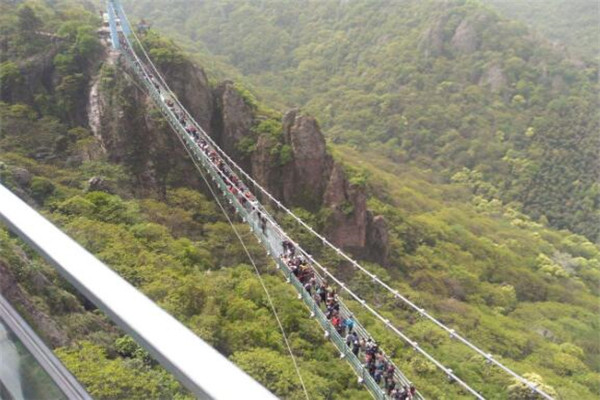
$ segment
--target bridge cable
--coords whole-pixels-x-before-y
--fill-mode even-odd
[[[479,399],[484,399],[480,394],[459,378],[453,373],[451,369],[445,367],[408,337],[396,328],[391,325],[388,319],[386,319],[371,307],[367,305],[365,301],[355,294],[349,288],[315,260],[298,245],[294,243],[299,250],[304,254],[328,276],[334,281],[339,284],[342,289],[349,293],[351,297],[358,301],[371,313],[376,316],[379,320],[383,322],[405,341],[411,345],[414,349],[422,354],[435,365],[444,372],[445,372],[450,379],[458,383],[469,392]],[[170,89],[148,56],[136,35],[132,33],[137,40],[148,61],[152,66],[157,78],[162,82],[164,86],[171,95],[172,99],[176,101],[180,108],[190,119],[195,125],[213,145],[221,153],[233,163],[233,161],[223,152],[197,123],[185,108],[179,101],[176,96]],[[283,237],[287,237],[275,221],[270,218],[268,213],[264,212],[267,218]],[[190,153],[184,143],[184,145],[189,155]],[[137,57],[134,52],[134,57]]]
[[[394,295],[394,297],[402,301],[414,310],[448,333],[450,337],[456,339],[482,356],[489,362],[497,366],[548,400],[553,400],[552,397],[537,387],[535,383],[529,381],[517,373],[494,358],[492,354],[485,352],[453,329],[444,324],[433,316],[391,287],[341,250],[307,224],[291,210],[285,206],[258,183],[225,153],[194,119],[180,102],[177,97],[170,89],[144,49],[140,41],[140,47],[156,74],[158,78],[168,90],[172,97],[189,119],[204,135],[211,144],[219,153],[224,158],[238,171],[268,198],[280,209],[290,216],[299,224],[310,233],[321,241],[325,245],[329,247],[363,273],[367,275],[376,283]]]
[[[553,400],[553,398],[542,390],[537,387],[535,383],[529,381],[517,373],[494,358],[492,354],[484,351],[451,328],[444,324],[439,320],[401,294],[379,278],[376,274],[372,273],[349,256],[316,231],[266,190],[247,173],[225,153],[194,119],[180,102],[177,97],[171,90],[150,58],[138,38],[132,30],[132,33],[138,42],[143,53],[155,72],[158,78],[169,92],[181,109],[195,126],[200,130],[215,149],[238,171],[266,196],[280,209],[290,216],[299,224],[310,233],[321,241],[325,245],[335,251],[337,255],[349,261],[354,267],[370,277],[374,282],[385,289],[421,315],[426,318],[449,334],[451,338],[456,339],[477,353],[484,357],[486,361],[497,366],[508,374],[512,376],[543,397],[548,400]]]
[[[537,387],[535,383],[530,382],[498,361],[490,354],[485,352],[428,313],[424,309],[419,307],[384,282],[373,273],[369,271],[338,248],[317,232],[274,197],[248,174],[223,151],[195,120],[189,113],[169,87],[147,53],[138,37],[132,29],[131,32],[156,76],[171,95],[172,99],[178,104],[180,109],[203,134],[216,150],[248,180],[282,210],[312,234],[321,240],[326,245],[335,251],[340,256],[351,262],[353,266],[369,276],[375,282],[381,286],[415,310],[420,314],[450,334],[451,338],[455,338],[473,350],[481,355],[489,362],[494,364],[526,385],[533,391],[538,393],[548,400],[553,400],[553,398]],[[328,270],[317,263],[320,268],[329,276],[339,282]],[[440,365],[437,361],[433,362],[445,371],[452,371]],[[129,25],[129,20],[119,4],[122,14]],[[383,321],[389,321],[380,316],[377,317]],[[344,284],[343,288],[348,292],[350,291]],[[451,372],[449,376],[456,378]],[[426,358],[432,357],[427,353]],[[467,390],[472,391],[468,386]],[[271,221],[267,213],[267,218]],[[364,299],[360,301],[364,304]],[[410,339],[405,339],[411,343]],[[379,313],[373,310],[375,314]]]
[[[254,269],[260,283],[265,293],[273,314],[274,315],[282,335],[283,339],[288,351],[303,390],[305,396],[307,400],[311,400],[301,374],[300,369],[287,337],[285,330],[277,312],[276,308],[273,302],[268,289],[265,284],[260,272],[249,250],[245,244],[242,237],[232,221],[206,177],[202,168],[197,163],[195,159],[179,135],[176,135],[182,144],[196,168],[200,173],[202,178],[222,212],[226,218],[236,236],[243,248]]]

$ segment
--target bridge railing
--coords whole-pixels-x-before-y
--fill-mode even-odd
[[[120,327],[129,334],[196,396],[203,399],[233,399],[242,398],[275,399],[275,396],[206,343],[190,330],[161,308],[37,212],[0,184],[0,222],[4,224],[47,260],[75,289],[92,302]]]
[[[292,241],[276,223],[274,219],[258,202],[246,203],[250,209],[243,205],[229,189],[220,172],[208,156],[198,145],[180,122],[172,109],[165,104],[166,97],[158,91],[149,79],[140,62],[135,60],[130,53],[131,45],[128,49],[122,49],[128,64],[140,79],[169,124],[180,138],[196,161],[200,163],[232,207],[250,227],[253,233],[275,260],[285,277],[295,288],[301,296],[303,301],[327,334],[340,353],[352,367],[357,375],[376,399],[387,399],[385,391],[373,378],[358,357],[354,355],[342,337],[336,330],[320,308],[301,283],[281,258],[283,251],[281,244],[284,240]],[[397,384],[410,386],[410,382],[398,367],[394,369],[394,377]],[[366,339],[370,337],[368,331],[354,318],[355,323],[354,328],[360,336]],[[340,297],[340,315],[345,318],[354,315]],[[264,233],[257,212],[258,211],[270,221]],[[322,279],[317,273],[316,278],[322,284]],[[422,399],[418,392],[415,398]],[[393,361],[386,356],[389,362]]]

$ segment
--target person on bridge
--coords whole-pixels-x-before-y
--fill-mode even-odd
[[[396,383],[393,378],[389,380],[386,380],[385,383],[386,393],[387,391],[388,396],[391,396],[393,391],[395,390]]]
[[[350,347],[353,355],[357,357],[362,353],[364,354],[363,365],[371,377],[385,392],[390,398],[406,400],[413,398],[416,393],[414,386],[399,388],[394,376],[395,367],[372,338],[361,338],[354,328],[356,323],[352,316],[347,309],[341,309],[335,286],[329,284],[325,278],[318,278],[313,266],[301,255],[295,256],[295,245],[287,239],[281,242],[282,249],[281,258],[295,277],[299,280],[303,287],[320,309],[322,302],[325,306],[325,315],[339,335],[345,338],[346,346]],[[240,200],[247,201],[252,199],[250,191],[244,191]],[[223,170],[230,182],[235,175],[227,170]],[[258,217],[261,222],[265,217],[257,210]]]
[[[358,357],[359,356],[360,348],[361,348],[360,344],[360,340],[356,332],[353,332],[353,336],[354,336],[352,344],[352,353],[356,356]]]
[[[261,214],[259,214],[259,218],[261,226],[262,233],[265,235],[267,235],[267,219]]]
[[[289,241],[288,240],[284,240],[282,243],[283,252],[286,257],[290,257],[290,258],[294,256],[295,248],[293,244]]]
[[[344,319],[344,325],[346,330],[350,333],[353,331],[354,325],[355,323],[352,317],[353,316],[348,316],[348,317]]]
[[[327,298],[327,286],[328,286],[326,281],[323,281],[320,286],[318,290],[319,293],[321,298],[321,303],[322,303],[326,304]]]
[[[354,342],[354,334],[350,332],[349,331],[347,335],[346,333],[346,346],[350,347],[352,346],[352,342]]]
[[[341,321],[339,315],[334,311],[332,312],[331,321],[332,325],[336,328],[336,330],[338,329],[341,323]]]
[[[299,273],[299,268],[296,264],[292,262],[290,266],[291,272],[292,272],[294,276],[298,277]]]
[[[405,400],[406,398],[405,391],[405,387],[400,388],[398,387],[394,389],[393,389],[390,395],[390,397],[394,400]]]
[[[388,394],[392,393],[391,392],[395,387],[394,374],[395,370],[395,366],[391,363],[389,363],[383,375],[384,379],[385,386],[387,390]]]
[[[311,297],[312,295],[312,285],[310,281],[308,282],[304,285],[304,288]]]

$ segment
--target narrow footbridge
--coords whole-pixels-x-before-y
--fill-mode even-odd
[[[410,378],[398,368],[356,316],[352,309],[360,308],[380,322],[419,356],[433,364],[449,380],[460,386],[462,393],[483,400],[484,396],[435,358],[354,291],[287,234],[270,211],[258,199],[257,194],[271,202],[362,274],[366,275],[382,292],[387,292],[422,317],[448,333],[457,345],[464,345],[507,374],[527,386],[537,398],[553,399],[548,394],[440,321],[347,255],[314,230],[276,199],[232,160],[213,140],[194,119],[171,90],[139,40],[118,0],[106,0],[112,46],[122,54],[129,70],[143,86],[175,133],[215,197],[228,218],[235,217],[247,224],[285,279],[297,292],[297,297],[308,307],[307,318],[315,319],[324,333],[357,375],[358,380],[375,399],[403,398],[424,399],[423,395],[414,387]],[[218,354],[167,314],[113,273],[62,233],[37,217],[5,189],[0,188],[0,219],[54,264],[65,277],[146,348],[193,392],[203,398],[243,398],[243,393],[259,395],[253,398],[272,398],[271,394]],[[181,339],[174,342],[172,337],[168,340],[153,328],[157,320],[149,321],[140,310],[156,316]],[[229,370],[236,377],[234,385],[223,385],[217,375]],[[339,326],[340,321],[353,321],[346,331],[356,332],[356,343],[343,336],[344,329]],[[117,286],[132,299],[130,306],[124,307],[118,293],[108,283]],[[219,366],[214,371],[204,365],[196,354],[205,354]],[[80,268],[83,259],[87,266],[85,272]],[[64,243],[58,250],[52,243]],[[191,348],[198,351],[190,357]],[[316,287],[326,292],[315,293]]]
[[[290,260],[290,247],[295,258],[299,255],[310,271],[312,287],[334,287],[335,299],[334,303],[341,319],[353,319],[354,329],[362,340],[375,339],[357,319],[351,308],[358,306],[370,313],[417,353],[437,367],[448,379],[461,387],[463,392],[479,399],[485,399],[480,393],[435,358],[382,315],[375,306],[370,305],[297,243],[288,235],[265,206],[259,202],[248,186],[257,190],[263,199],[269,200],[314,236],[378,285],[382,291],[387,291],[419,315],[444,330],[459,344],[465,345],[484,359],[486,363],[493,365],[525,385],[539,398],[552,399],[548,394],[494,358],[492,354],[484,351],[401,294],[332,244],[283,205],[233,161],[214,141],[194,119],[174,94],[146,51],[142,43],[132,28],[127,16],[118,0],[108,0],[108,10],[113,48],[120,50],[130,68],[145,88],[164,117],[168,122],[208,185],[212,180],[212,185],[230,205],[231,212],[246,223],[287,280],[298,291],[298,298],[304,302],[309,311],[310,317],[316,319],[326,335],[337,348],[341,358],[346,360],[357,374],[359,380],[375,399],[388,399],[392,393],[389,383],[393,382],[392,386],[406,388],[409,393],[408,398],[423,399],[421,393],[413,387],[410,378],[394,365],[393,360],[380,348],[376,351],[377,360],[390,367],[390,374],[383,381],[374,368],[370,355],[355,354],[340,333],[340,329],[332,324],[331,314],[322,310],[318,297],[311,294],[311,285],[306,286],[306,279],[301,279]]]

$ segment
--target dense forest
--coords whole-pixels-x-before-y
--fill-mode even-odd
[[[572,0],[528,1],[484,0],[486,4],[490,4],[509,18],[519,20],[528,24],[533,30],[538,32],[572,57],[578,59],[582,58],[597,61],[600,54],[600,42],[598,38],[600,34],[600,28],[598,24],[598,15],[600,11],[600,4],[592,0]]]
[[[598,137],[597,64],[590,61],[572,62],[549,43],[536,39],[524,24],[505,19],[476,1],[379,1],[341,2],[327,1],[271,2],[205,1],[180,2],[147,0],[131,2],[131,8],[157,26],[180,38],[192,51],[213,54],[235,67],[269,99],[275,99],[289,106],[300,106],[318,118],[331,142],[361,147],[367,146],[397,162],[434,170],[447,181],[460,180],[470,184],[476,194],[509,203],[538,221],[547,221],[551,226],[569,229],[595,240],[599,235],[597,160]],[[593,34],[597,24],[584,23],[595,15],[573,12]],[[557,16],[562,8],[547,8]],[[532,2],[543,9],[546,3]]]
[[[196,190],[180,187],[170,189],[161,196],[138,198],[133,170],[108,162],[101,154],[98,141],[79,119],[86,109],[85,87],[97,72],[102,49],[95,32],[100,23],[95,13],[76,6],[51,8],[38,2],[17,8],[2,6],[3,43],[6,50],[2,70],[3,100],[0,104],[2,128],[0,135],[0,180],[40,210],[80,243],[223,353],[262,382],[275,393],[286,398],[303,398],[293,367],[287,360],[283,342],[261,287],[230,227],[214,205]],[[87,300],[80,295],[37,255],[3,229],[0,233],[0,272],[3,295],[9,296],[28,320],[55,349],[56,353],[96,399],[119,399],[191,398],[188,393],[141,348],[117,328]],[[338,368],[338,354],[306,318],[307,312],[294,298],[293,289],[280,279],[256,244],[248,243],[255,258],[265,270],[265,279],[298,356],[308,390],[313,398],[340,397],[360,399],[363,394],[350,369]],[[93,187],[89,180],[94,177],[102,177],[101,187]],[[108,72],[104,71],[103,85],[113,86]]]
[[[574,64],[528,34],[526,26],[503,18],[476,2],[403,2],[308,2],[207,2],[140,0],[124,4],[155,26],[145,39],[152,55],[175,77],[199,59],[210,72],[209,85],[218,88],[221,77],[237,78],[236,91],[253,106],[257,129],[281,137],[280,111],[295,105],[318,117],[328,140],[328,152],[345,167],[350,183],[367,194],[369,208],[387,219],[390,256],[385,264],[366,263],[369,269],[492,354],[560,399],[594,399],[600,395],[599,289],[600,249],[594,242],[598,226],[596,66]],[[95,33],[101,22],[91,4],[75,0],[54,2],[38,0],[19,4],[0,3],[0,180],[152,299],[279,396],[291,400],[304,396],[259,282],[233,232],[201,185],[187,177],[195,173],[188,160],[177,163],[169,130],[155,109],[142,116],[146,101],[124,66],[109,58]],[[190,398],[189,393],[142,349],[12,234],[0,228],[0,290],[18,300],[20,310],[95,398]],[[254,241],[248,240],[289,336],[311,398],[364,400],[368,395],[299,301]],[[490,399],[534,399],[529,391],[375,288],[370,278],[338,270],[361,296],[373,303],[404,331]],[[427,398],[452,399],[469,397],[359,307],[356,314]],[[133,121],[127,131],[110,134],[133,137],[117,155],[109,153],[107,140],[95,131],[89,110],[92,87],[97,87],[115,118]],[[313,225],[326,230],[323,210],[294,209]],[[146,125],[154,127],[155,148],[145,146]],[[289,224],[300,243],[310,244],[310,236]],[[190,54],[186,54],[164,35],[172,35]],[[255,151],[252,143],[242,142],[245,153]],[[148,169],[165,172],[148,179]],[[241,222],[235,226],[251,238]],[[287,162],[281,157],[273,169]]]

